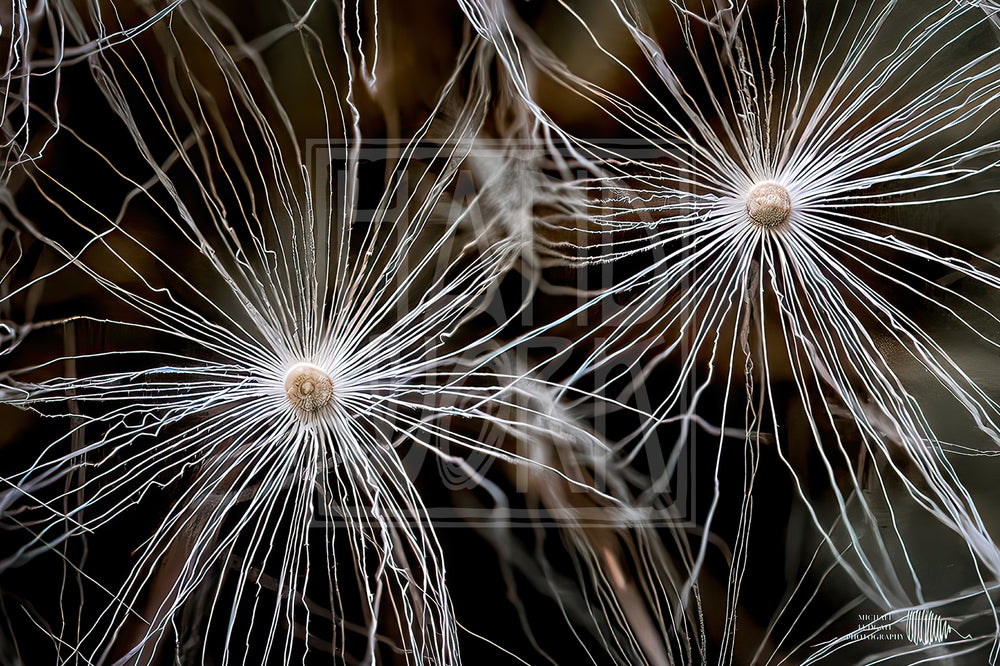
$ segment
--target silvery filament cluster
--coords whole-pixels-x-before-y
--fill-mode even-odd
[[[1000,6],[986,0],[699,0],[430,0],[426,2],[310,0],[10,0],[0,11],[3,50],[0,204],[0,665],[321,664],[997,664],[1000,653]]]

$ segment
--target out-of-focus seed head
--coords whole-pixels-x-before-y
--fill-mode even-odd
[[[751,222],[760,227],[770,228],[778,226],[788,221],[791,215],[791,201],[790,196],[786,188],[777,182],[766,181],[754,185],[747,194],[746,201],[747,213]]]

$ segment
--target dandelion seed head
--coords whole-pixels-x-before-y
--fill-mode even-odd
[[[876,603],[924,608],[932,593],[940,603],[960,588],[930,580],[909,555],[911,527],[896,521],[913,506],[952,529],[974,557],[970,570],[999,569],[995,531],[979,516],[978,498],[952,470],[950,444],[938,439],[935,389],[986,439],[1000,442],[996,396],[973,378],[963,356],[981,342],[996,350],[996,327],[973,322],[972,309],[992,318],[998,280],[994,241],[966,233],[981,226],[980,206],[994,205],[998,138],[994,120],[1000,85],[994,16],[976,3],[886,1],[871,3],[665,3],[672,11],[645,12],[640,3],[613,3],[607,19],[562,2],[564,20],[488,33],[548,142],[589,168],[595,177],[569,180],[566,187],[591,203],[613,183],[626,199],[602,201],[578,224],[559,205],[540,212],[539,228],[579,228],[553,261],[594,270],[579,280],[577,315],[589,312],[609,293],[636,293],[595,347],[592,328],[572,342],[591,351],[572,379],[590,374],[603,388],[627,382],[623,403],[654,405],[644,429],[651,445],[665,419],[707,415],[706,407],[728,419],[744,414],[747,456],[754,455],[766,429],[818,534],[838,564]],[[733,542],[747,559],[759,555],[743,542],[758,492],[751,472],[733,496],[744,503]],[[804,446],[824,459],[831,483],[811,484],[808,471],[779,452]],[[591,122],[601,124],[603,135],[647,146],[657,160],[578,138]],[[912,380],[882,348],[884,338],[929,374]],[[887,522],[866,512],[876,500],[868,484],[883,483]],[[594,104],[597,113],[585,121],[562,113],[580,99]],[[582,50],[622,74],[597,79]],[[978,604],[1000,625],[991,590],[983,584]],[[535,94],[540,82],[576,93],[562,100]],[[717,662],[734,663],[740,650],[726,636]],[[709,623],[737,626],[738,601]],[[722,401],[702,401],[702,391],[715,381],[725,385]],[[677,378],[666,394],[652,388],[654,371]],[[971,334],[961,340],[940,337],[944,320]],[[728,585],[738,589],[749,569],[733,566]],[[786,425],[795,412],[810,424],[797,435]],[[929,266],[966,282],[960,285],[925,274]],[[670,467],[652,487],[669,489],[675,469]],[[741,437],[739,429],[721,427],[718,438]],[[846,535],[843,542],[833,536],[831,515]],[[718,467],[704,471],[719,488]],[[1000,653],[995,630],[990,662]],[[693,569],[700,569],[706,551],[703,544]],[[468,12],[475,23],[487,12]],[[556,320],[567,331],[568,316]]]
[[[311,413],[321,409],[330,402],[333,394],[333,384],[328,374],[321,368],[311,363],[303,362],[295,365],[288,370],[285,379],[285,389],[289,400],[293,406],[302,412]]]
[[[780,184],[772,181],[765,181],[756,184],[750,189],[746,197],[746,209],[751,223],[761,227],[770,228],[778,226],[788,221],[791,215],[791,200],[787,189]]]

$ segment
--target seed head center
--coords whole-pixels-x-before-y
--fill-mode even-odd
[[[321,368],[311,363],[304,362],[295,365],[287,371],[284,385],[289,401],[299,410],[303,412],[315,412],[330,402],[333,394],[333,384],[328,374]]]
[[[748,193],[746,199],[746,207],[750,222],[756,225],[767,228],[775,227],[787,222],[791,215],[791,201],[787,188],[775,182],[766,181],[754,185]]]

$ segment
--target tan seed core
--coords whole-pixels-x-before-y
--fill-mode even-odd
[[[756,225],[767,228],[778,226],[788,221],[791,215],[791,200],[786,188],[778,183],[767,181],[755,185],[749,192],[746,199],[746,209],[751,222]]]
[[[333,390],[333,384],[328,374],[316,365],[309,363],[300,363],[290,368],[286,375],[285,382],[286,392],[289,400],[295,407],[304,412],[313,412],[321,408],[331,401]]]

